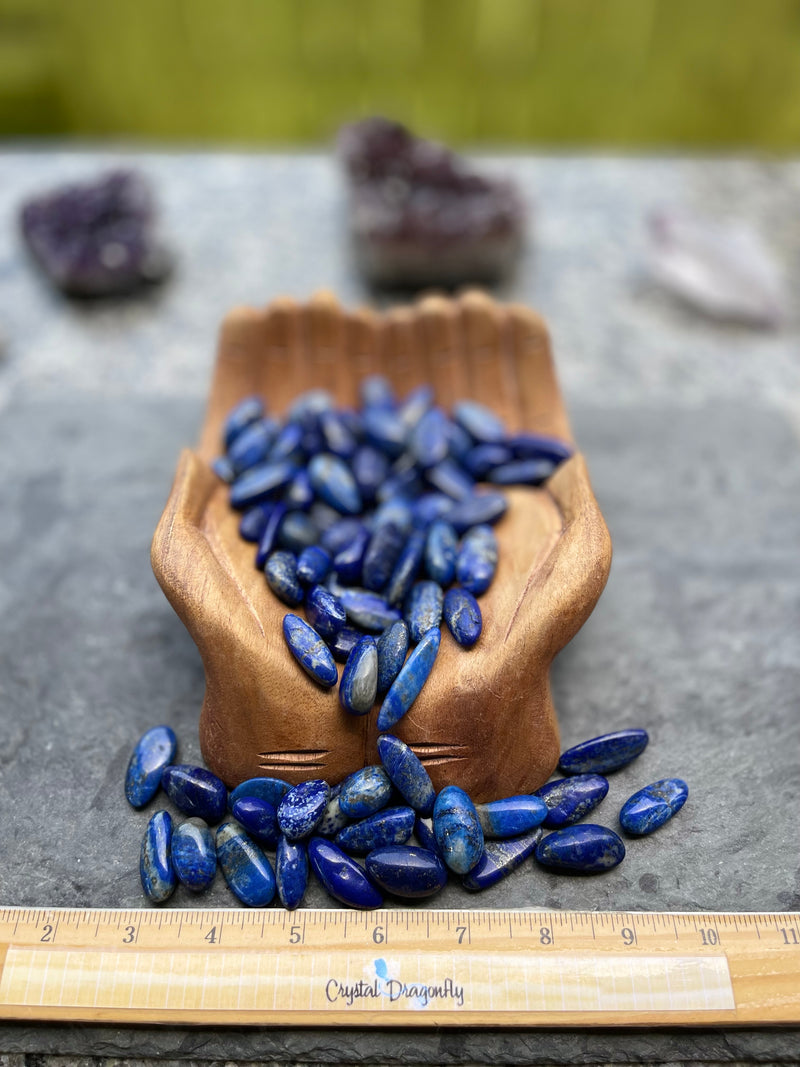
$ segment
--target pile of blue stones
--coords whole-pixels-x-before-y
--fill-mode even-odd
[[[591,875],[609,871],[623,860],[626,848],[620,835],[606,826],[579,821],[596,808],[610,789],[605,775],[630,763],[644,750],[649,738],[643,729],[625,729],[588,740],[563,752],[558,766],[565,777],[543,785],[537,792],[475,805],[462,789],[449,785],[436,794],[426,770],[408,746],[388,733],[378,741],[381,764],[362,768],[333,789],[323,780],[311,780],[295,786],[276,778],[255,778],[242,783],[229,793],[218,777],[201,767],[173,763],[178,743],[171,728],[159,725],[146,733],[137,744],[128,767],[125,790],[129,803],[138,810],[150,802],[162,787],[175,807],[189,817],[176,827],[168,810],[155,811],[149,821],[141,847],[140,874],[145,893],[153,903],[164,903],[180,883],[197,893],[213,882],[218,865],[235,897],[248,906],[267,906],[277,896],[284,907],[291,910],[303,903],[311,869],[332,898],[357,909],[382,907],[385,893],[404,900],[433,897],[454,874],[468,891],[484,890],[508,875],[532,855],[538,864],[556,873]],[[667,777],[644,787],[625,800],[618,817],[621,830],[635,838],[654,832],[680,810],[689,795],[685,781]]]

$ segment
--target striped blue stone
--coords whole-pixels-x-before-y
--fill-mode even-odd
[[[473,400],[463,400],[454,404],[452,408],[452,414],[457,423],[463,427],[476,442],[489,443],[502,442],[506,435],[505,427],[501,419],[485,405]]]
[[[316,544],[319,536],[319,530],[310,516],[301,510],[288,510],[280,525],[278,536],[278,544],[283,548],[297,554]]]
[[[339,702],[344,710],[355,715],[364,715],[370,711],[375,701],[377,693],[378,659],[376,640],[370,636],[362,636],[348,656],[341,678],[339,688]]]
[[[426,477],[429,484],[455,501],[461,501],[468,498],[473,494],[474,486],[474,480],[464,469],[451,459],[447,458],[426,470]]]
[[[374,593],[366,590],[341,588],[336,590],[338,597],[344,607],[347,616],[353,624],[373,632],[380,632],[401,618],[400,612],[388,604],[385,599]]]
[[[328,452],[344,460],[350,459],[356,451],[357,443],[354,435],[342,414],[334,410],[327,410],[319,414],[318,424],[324,449]]]
[[[447,418],[438,407],[429,407],[419,419],[410,434],[410,450],[415,460],[423,469],[431,467],[441,462],[448,456],[449,448],[449,441],[447,431]]]
[[[308,465],[309,479],[316,494],[326,503],[337,510],[348,515],[357,515],[362,509],[362,502],[360,493],[354,477],[346,463],[338,457],[330,453],[320,453],[312,457]]]
[[[498,559],[498,548],[496,536],[489,525],[483,524],[473,527],[465,533],[459,546],[456,562],[456,578],[460,585],[475,596],[480,596],[488,589],[495,575]]]
[[[154,903],[162,903],[171,896],[177,885],[177,878],[171,860],[171,846],[173,831],[172,818],[167,811],[162,810],[154,813],[148,822],[142,842],[140,856],[140,876],[143,889],[148,898]]]
[[[381,810],[340,830],[335,839],[335,843],[347,852],[363,855],[374,849],[393,844],[403,844],[409,839],[413,831],[415,819],[415,811],[410,807],[401,806]]]
[[[616,866],[625,858],[625,847],[620,837],[609,828],[595,824],[581,823],[556,830],[544,837],[535,850],[535,859],[542,865],[560,873],[596,874],[604,872]]]
[[[477,864],[484,849],[484,837],[475,807],[466,792],[457,786],[451,785],[441,790],[437,796],[433,810],[433,829],[443,860],[447,866],[457,874],[467,874]]]
[[[269,457],[274,461],[290,459],[293,463],[301,463],[304,457],[303,442],[304,433],[302,427],[299,423],[290,421],[285,424],[277,436]]]
[[[287,614],[283,621],[283,632],[288,648],[304,670],[319,684],[329,689],[338,681],[338,671],[332,655],[326,644],[317,632],[297,615]]]
[[[362,576],[364,556],[370,539],[370,533],[362,523],[354,537],[333,557],[333,568],[339,581],[348,584],[358,584],[361,580]]]
[[[441,631],[436,627],[426,633],[403,666],[384,699],[377,718],[377,729],[381,732],[388,730],[406,714],[419,694],[430,674],[439,651],[441,636]]]
[[[480,858],[475,866],[462,880],[462,886],[469,891],[481,891],[490,887],[506,877],[520,866],[534,852],[542,837],[542,828],[534,828],[516,838],[486,841]]]
[[[364,554],[362,569],[362,582],[365,588],[376,593],[381,592],[389,581],[406,541],[406,532],[390,521],[377,523]]]
[[[331,555],[318,545],[313,545],[302,550],[298,558],[296,571],[298,580],[305,586],[311,586],[321,583],[330,572],[332,563]]]
[[[435,395],[433,387],[428,384],[422,384],[413,388],[406,396],[398,409],[398,416],[410,432],[433,406]]]
[[[218,822],[224,815],[227,805],[227,790],[223,782],[215,775],[204,768],[183,764],[174,764],[166,767],[162,773],[161,785],[170,799],[181,811],[190,816],[197,816],[212,824]]]
[[[293,842],[281,836],[276,849],[275,864],[276,887],[281,904],[288,910],[294,910],[301,904],[307,890],[309,870],[307,847],[305,843],[299,841]]]
[[[239,533],[243,540],[254,543],[260,542],[270,515],[274,506],[272,502],[264,502],[252,506],[243,512],[239,525]]]
[[[547,783],[538,790],[537,794],[544,802],[548,810],[543,826],[553,829],[573,824],[583,818],[603,800],[609,790],[609,784],[606,778],[598,774],[585,774],[573,776]]]
[[[353,649],[363,635],[361,631],[345,624],[337,633],[334,637],[327,642],[330,649],[335,660],[345,663]]]
[[[518,837],[539,826],[543,823],[548,813],[547,805],[539,796],[522,794],[474,805],[485,839],[501,839]]]
[[[481,610],[474,596],[467,590],[457,586],[448,590],[444,597],[442,612],[445,623],[456,642],[463,647],[472,647],[477,641],[482,631],[483,622]]]
[[[492,491],[488,491],[474,494],[454,504],[444,517],[453,525],[457,532],[461,534],[476,525],[495,524],[505,513],[509,503],[503,493]]]
[[[405,661],[409,646],[409,636],[407,624],[402,620],[398,620],[387,627],[377,640],[378,667],[377,690],[381,695],[387,692],[399,673]]]
[[[638,728],[630,728],[602,735],[582,742],[561,754],[558,767],[567,775],[590,773],[604,774],[624,767],[639,755],[647,745],[649,738],[646,730]]]
[[[511,461],[515,458],[512,450],[508,445],[499,443],[485,443],[474,446],[464,458],[463,465],[476,480],[481,480],[494,468]]]
[[[227,457],[236,476],[253,467],[264,462],[268,456],[276,435],[275,425],[271,420],[259,419],[246,426],[235,439],[228,450]]]
[[[443,519],[438,519],[429,526],[425,548],[425,566],[429,577],[443,587],[449,586],[455,576],[455,567],[458,539],[455,529],[451,523]]]
[[[243,398],[231,409],[226,418],[223,427],[223,437],[225,448],[229,449],[236,437],[249,425],[262,417],[265,409],[262,398],[255,395]]]
[[[327,836],[333,836],[349,822],[349,817],[341,810],[340,799],[340,793],[332,790],[331,795],[322,817],[316,828],[315,833]]]
[[[305,610],[309,625],[326,641],[332,639],[345,624],[346,620],[345,610],[339,599],[332,592],[321,585],[311,587],[306,597]]]
[[[306,468],[301,468],[289,484],[284,495],[284,501],[290,509],[297,509],[308,510],[314,502],[315,496]]]
[[[295,556],[291,551],[279,550],[271,553],[266,562],[264,569],[267,582],[272,592],[283,602],[290,606],[298,606],[304,598],[304,590],[297,577],[297,561]]]
[[[280,834],[277,823],[277,808],[276,804],[262,798],[251,796],[241,796],[235,800],[232,806],[232,813],[234,817],[243,827],[249,836],[259,844],[273,849],[279,840]]]
[[[291,787],[289,783],[279,778],[259,776],[244,781],[233,789],[229,796],[229,804],[231,808],[236,801],[242,797],[252,797],[264,800],[276,807],[282,798]]]
[[[621,825],[626,832],[639,836],[650,834],[662,826],[682,808],[688,797],[688,785],[684,780],[677,778],[666,778],[647,785],[629,797],[620,810],[619,819]]]
[[[230,499],[231,506],[237,509],[242,509],[270,498],[291,481],[297,472],[296,464],[288,460],[271,460],[245,471],[231,486]]]
[[[447,882],[447,868],[436,853],[417,846],[401,844],[384,846],[371,851],[366,857],[365,864],[368,875],[385,891],[397,897],[412,899],[428,898],[439,892]]]
[[[375,813],[387,805],[392,795],[392,783],[384,768],[379,765],[370,765],[355,772],[344,781],[339,796],[339,802],[342,812],[349,818],[359,819]]]
[[[162,725],[148,730],[138,741],[131,756],[127,769],[124,788],[126,798],[133,807],[138,809],[144,806],[154,797],[160,786],[163,770],[173,761],[177,748],[177,737],[170,727]]]
[[[429,631],[439,627],[442,619],[443,599],[442,587],[435,581],[425,579],[414,583],[404,603],[404,617],[408,627],[411,644],[418,644]]]
[[[411,531],[402,549],[390,578],[384,591],[385,598],[389,604],[397,606],[402,604],[419,573],[425,549],[426,537],[425,532],[419,528]]]
[[[241,902],[252,907],[264,907],[274,899],[276,888],[275,875],[269,860],[258,846],[249,838],[240,824],[236,820],[228,819],[218,827],[216,834],[217,861],[230,889]]]
[[[515,485],[529,485],[536,486],[540,485],[549,478],[555,469],[555,465],[549,459],[529,459],[527,460],[514,460],[491,469],[486,476],[486,480],[493,484],[506,486]]]
[[[392,734],[384,734],[378,737],[377,746],[380,759],[394,786],[410,806],[423,816],[428,816],[432,813],[436,794],[430,777],[419,759],[408,745]]]
[[[283,798],[278,807],[277,815],[280,831],[291,841],[300,840],[311,835],[322,818],[330,798],[330,787],[323,779],[311,779],[292,788]]]
[[[546,459],[557,465],[570,457],[574,451],[571,445],[561,439],[548,435],[538,434],[531,432],[523,432],[512,436],[507,439],[507,444],[512,450],[515,457],[519,459]]]
[[[213,834],[204,820],[197,818],[190,818],[182,823],[173,830],[171,855],[173,867],[180,882],[193,892],[203,891],[209,887],[215,877],[217,865],[215,842]]]
[[[383,903],[382,895],[370,880],[361,866],[334,843],[320,837],[313,837],[308,846],[309,859],[313,871],[328,893],[336,899],[351,907],[366,910],[371,910],[381,907]]]

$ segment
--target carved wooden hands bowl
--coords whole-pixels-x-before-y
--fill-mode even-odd
[[[253,562],[255,548],[238,537],[239,515],[228,507],[228,488],[214,476],[208,463],[220,452],[224,417],[238,400],[253,393],[265,396],[270,412],[282,413],[299,393],[313,386],[330,390],[339,405],[355,405],[359,381],[369,373],[385,373],[401,396],[418,383],[432,383],[439,404],[447,410],[457,399],[476,398],[500,414],[510,430],[531,430],[571,439],[543,321],[525,308],[499,305],[479,292],[453,300],[435,296],[385,314],[343,311],[330,296],[320,295],[304,306],[282,298],[263,310],[235,309],[223,322],[215,372],[199,448],[182,452],[171,494],[153,539],[152,563],[158,581],[199,648],[206,672],[206,692],[200,720],[201,747],[206,764],[230,786],[255,775],[277,776],[293,782],[325,777],[332,785],[363,765],[377,763],[375,712],[357,718],[341,710],[336,689],[322,690],[300,669],[284,642],[281,622],[288,609],[274,597]],[[575,634],[591,612],[606,582],[611,557],[610,538],[592,492],[583,457],[577,452],[541,487],[508,489],[509,510],[495,528],[501,552],[495,580],[480,602],[484,620],[483,634],[473,649],[460,648],[445,630],[434,670],[413,706],[393,731],[420,756],[437,789],[457,783],[477,801],[531,791],[548,779],[559,758],[559,734],[547,676],[552,658]]]

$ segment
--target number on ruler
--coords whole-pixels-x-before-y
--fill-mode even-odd
[[[798,945],[800,942],[796,930],[793,928],[779,928],[779,932],[782,936],[784,945]]]
[[[218,940],[217,933],[217,927],[213,925],[206,935],[204,935],[204,940],[211,944],[215,944]]]
[[[302,940],[302,934],[301,927],[297,925],[292,925],[290,931],[289,940],[290,944],[299,944]]]
[[[372,934],[372,938],[374,942],[378,944],[382,943],[386,940],[384,927],[378,924],[374,929]]]
[[[624,944],[629,947],[636,943],[636,933],[633,928],[623,927],[620,932]]]
[[[40,939],[41,942],[51,942],[53,939],[54,929],[53,925],[49,924],[45,924],[43,928],[43,933]]]
[[[553,935],[551,929],[545,926],[540,928],[539,935],[540,944],[545,945],[549,945],[553,943]]]
[[[467,926],[459,926],[456,928],[456,932],[458,940],[458,944],[462,944],[462,943],[467,932]]]
[[[125,927],[125,936],[122,940],[124,944],[130,944],[134,942],[136,933],[136,926],[130,925]]]
[[[700,928],[699,931],[701,937],[701,941],[704,946],[711,945],[717,945],[719,940],[717,931],[713,928],[708,928],[706,929]]]

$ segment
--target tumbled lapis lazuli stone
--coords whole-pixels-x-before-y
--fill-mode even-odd
[[[456,578],[460,585],[476,596],[483,594],[489,587],[494,577],[498,560],[498,547],[496,538],[490,526],[483,524],[474,527],[467,531],[460,544],[456,561]]]
[[[485,443],[495,443],[503,441],[506,435],[504,424],[496,414],[483,404],[473,400],[463,400],[453,404],[452,413],[454,418],[471,436],[475,441]]]
[[[535,828],[515,838],[502,840],[493,840],[485,842],[483,851],[478,862],[462,880],[462,886],[470,891],[481,891],[495,884],[520,866],[534,851],[542,837],[542,828]]]
[[[474,596],[467,590],[460,587],[451,587],[444,596],[442,611],[444,621],[457,643],[463,647],[470,647],[474,645],[480,636],[483,624],[482,613]]]
[[[315,499],[314,491],[311,485],[307,470],[300,469],[289,484],[284,495],[284,502],[292,509],[301,509],[305,511],[310,508]]]
[[[535,849],[535,859],[541,864],[558,872],[590,874],[601,873],[618,865],[625,856],[625,847],[618,835],[608,828],[594,824],[582,823],[556,830],[544,837]]]
[[[249,469],[236,480],[231,487],[230,496],[231,506],[238,509],[244,508],[268,499],[277,491],[290,482],[296,473],[297,467],[287,459],[279,461],[269,461]]]
[[[356,645],[363,635],[361,631],[347,625],[344,625],[337,633],[334,637],[327,642],[335,660],[345,663],[353,649]]]
[[[345,826],[346,826],[350,818],[341,810],[340,801],[340,793],[335,793],[332,791],[331,795],[322,817],[316,827],[315,833],[319,834],[332,836]]]
[[[484,847],[484,837],[477,814],[471,800],[464,790],[459,787],[451,785],[444,788],[437,795],[433,810],[433,824],[434,832],[443,860],[450,869],[459,874],[467,874],[478,862]]]
[[[337,595],[344,607],[347,617],[356,625],[371,631],[381,631],[400,619],[400,613],[397,609],[390,607],[383,598],[374,593],[364,590],[342,588],[337,590]]]
[[[204,820],[197,818],[192,818],[183,822],[173,830],[171,855],[174,870],[180,882],[192,891],[199,892],[208,888],[215,876],[217,864],[214,836]]]
[[[142,842],[140,858],[140,875],[144,892],[153,903],[162,903],[171,896],[177,886],[177,877],[171,863],[172,819],[168,811],[156,811],[148,822]]]
[[[276,807],[284,795],[291,787],[289,783],[282,779],[271,777],[255,777],[244,781],[232,790],[229,796],[229,807],[232,807],[235,802],[242,797],[252,797],[264,800]]]
[[[409,646],[409,639],[408,628],[403,620],[398,620],[386,629],[377,640],[378,668],[377,690],[380,695],[387,692],[402,668]]]
[[[162,773],[161,785],[176,807],[188,815],[199,817],[212,824],[218,822],[225,813],[227,802],[227,790],[223,782],[215,775],[203,768],[184,764],[177,764],[166,767]]]
[[[351,907],[367,910],[382,907],[383,898],[359,864],[332,842],[320,837],[313,837],[308,844],[308,854],[312,869],[328,893],[336,899]]]
[[[309,590],[306,599],[305,610],[309,624],[325,640],[332,639],[345,624],[346,616],[344,608],[338,598],[322,585],[316,585]]]
[[[277,817],[280,830],[289,840],[300,840],[310,835],[324,814],[330,795],[330,787],[323,779],[311,779],[292,788],[283,798],[278,807]]]
[[[377,728],[381,732],[389,729],[406,714],[429,677],[440,647],[441,631],[436,627],[427,632],[404,664],[384,699],[378,715]]]
[[[271,505],[258,545],[255,560],[255,569],[263,569],[269,557],[277,548],[281,526],[287,514],[287,506],[282,502],[276,502]]]
[[[272,553],[267,560],[264,569],[267,582],[274,594],[285,603],[291,606],[298,606],[303,601],[304,591],[297,578],[296,569],[296,558],[292,552],[280,550]]]
[[[270,456],[272,460],[289,460],[300,463],[303,457],[303,428],[298,423],[290,421],[283,426],[273,446]]]
[[[217,829],[216,836],[217,860],[229,887],[236,897],[246,905],[256,907],[267,906],[274,897],[276,888],[275,877],[271,864],[260,848],[247,836],[238,822],[231,820],[222,823]]]
[[[359,383],[359,396],[363,407],[383,410],[394,411],[397,406],[397,399],[391,384],[386,376],[375,374],[364,377]]]
[[[239,533],[244,541],[258,543],[261,539],[273,507],[272,502],[264,502],[252,506],[243,512],[239,525]]]
[[[473,526],[496,523],[505,513],[508,506],[507,498],[500,492],[483,492],[474,494],[456,503],[445,516],[459,534],[463,533]]]
[[[362,496],[362,500],[366,502],[374,501],[377,491],[386,479],[389,468],[389,461],[386,455],[382,452],[370,445],[363,445],[356,451],[351,464],[353,473]]]
[[[328,410],[320,414],[318,423],[323,445],[326,451],[342,459],[350,459],[356,451],[356,440],[341,412],[333,410]]]
[[[258,419],[246,427],[236,438],[229,448],[227,456],[237,476],[266,460],[275,437],[276,432],[274,424],[270,421],[263,419]]]
[[[401,419],[393,413],[385,410],[380,410],[370,407],[363,412],[363,427],[368,442],[391,458],[396,458],[404,451],[407,431]]]
[[[421,417],[412,430],[410,437],[410,446],[412,454],[419,465],[423,468],[431,467],[445,459],[449,451],[449,442],[447,432],[447,419],[441,409],[431,406]]]
[[[425,548],[425,564],[428,575],[442,587],[446,587],[452,582],[455,575],[455,564],[457,552],[457,534],[451,523],[443,519],[438,519],[431,524],[428,530]]]
[[[381,761],[395,787],[411,807],[423,816],[431,815],[436,795],[430,777],[419,759],[409,747],[398,738],[390,734],[384,734],[378,737],[377,746]]]
[[[304,842],[290,842],[286,837],[281,837],[277,846],[275,861],[275,872],[278,895],[283,906],[288,910],[293,910],[299,906],[306,892],[309,870],[307,850]]]
[[[607,779],[597,774],[586,774],[573,776],[547,783],[538,790],[537,794],[544,802],[548,810],[543,826],[553,829],[573,824],[581,819],[598,805],[607,794],[609,787]]]
[[[401,552],[384,592],[385,599],[392,605],[401,605],[412,586],[419,572],[424,552],[426,537],[425,532],[421,530],[412,530]]]
[[[277,809],[276,805],[267,800],[252,796],[241,796],[235,800],[232,806],[232,814],[243,827],[249,836],[259,844],[273,849],[279,840],[280,834],[277,823]]]
[[[422,384],[413,388],[406,396],[398,409],[398,415],[405,426],[411,430],[416,426],[433,405],[435,394],[433,387],[428,384]]]
[[[338,671],[332,655],[322,638],[299,615],[287,614],[283,621],[283,633],[289,649],[306,672],[318,683],[329,688],[338,681]]]
[[[415,813],[411,807],[394,807],[384,809],[373,814],[340,830],[335,839],[335,843],[344,850],[358,854],[365,854],[373,849],[387,845],[405,843],[411,835],[414,827]]]
[[[278,534],[278,542],[281,547],[297,554],[309,547],[315,545],[319,537],[319,531],[315,523],[308,514],[299,510],[289,510],[281,522]]]
[[[517,837],[539,826],[547,816],[547,805],[539,796],[522,794],[474,805],[485,838],[510,838]]]
[[[412,899],[420,899],[432,896],[441,890],[447,882],[447,868],[436,853],[421,847],[402,844],[383,846],[372,851],[366,856],[365,864],[368,874],[381,888],[395,896]]]
[[[670,819],[682,808],[688,797],[688,785],[684,780],[677,778],[665,778],[657,781],[641,789],[628,798],[620,810],[619,819],[621,825],[628,833],[641,836],[654,832]]]
[[[474,482],[467,472],[452,460],[446,459],[427,470],[426,475],[428,482],[438,490],[456,501],[467,499],[473,494]]]
[[[125,794],[128,801],[134,808],[141,808],[149,802],[159,789],[164,768],[173,761],[177,747],[177,740],[174,732],[169,726],[157,726],[147,731],[137,743],[128,765],[125,782]]]
[[[353,773],[343,782],[339,796],[341,810],[350,818],[360,819],[379,811],[387,805],[392,795],[392,783],[383,766],[371,765]]]
[[[441,853],[434,832],[431,818],[424,818],[418,815],[415,821],[414,833],[421,847],[438,855]]]
[[[514,485],[541,485],[553,472],[556,466],[548,459],[529,459],[527,460],[515,460],[493,468],[486,474],[486,480],[494,484],[507,486]]]
[[[509,437],[507,443],[517,459],[548,459],[555,465],[569,458],[573,453],[573,447],[566,442],[556,437],[526,431]]]
[[[318,545],[313,545],[306,548],[300,553],[297,563],[297,578],[303,585],[310,586],[321,583],[327,576],[330,571],[332,562],[330,554]]]
[[[211,469],[221,481],[229,484],[235,479],[235,472],[229,460],[224,456],[218,456],[211,461]]]
[[[442,588],[436,582],[429,580],[424,580],[414,583],[406,599],[404,606],[404,617],[409,629],[410,640],[412,644],[418,644],[427,632],[440,625],[442,616],[443,598]]]
[[[363,523],[358,519],[350,517],[339,517],[331,525],[324,529],[320,539],[321,547],[330,554],[332,558],[349,544],[365,528]]]
[[[264,416],[264,403],[260,397],[254,395],[246,397],[237,403],[230,411],[225,420],[223,430],[223,438],[227,450],[239,434],[249,425]]]
[[[371,535],[362,524],[349,543],[334,555],[332,565],[338,581],[349,584],[355,584],[361,581],[364,556]]]
[[[374,704],[377,692],[378,658],[376,640],[369,636],[363,636],[352,650],[346,662],[339,685],[339,700],[342,707],[351,714],[362,715],[368,713]]]
[[[619,769],[632,761],[643,751],[649,740],[647,731],[637,728],[629,728],[599,736],[585,741],[569,749],[562,754],[559,761],[559,768],[567,775],[590,773],[602,774]]]
[[[381,592],[388,583],[406,541],[406,533],[393,523],[388,521],[378,523],[367,546],[363,559],[362,572],[363,586],[373,592]]]
[[[465,457],[463,463],[465,467],[476,480],[481,480],[494,468],[514,459],[514,453],[506,444],[496,443],[485,443],[474,446]]]
[[[347,515],[357,515],[362,509],[362,500],[354,477],[346,464],[338,457],[330,453],[319,453],[311,459],[307,468],[310,481],[315,492],[326,504]]]

